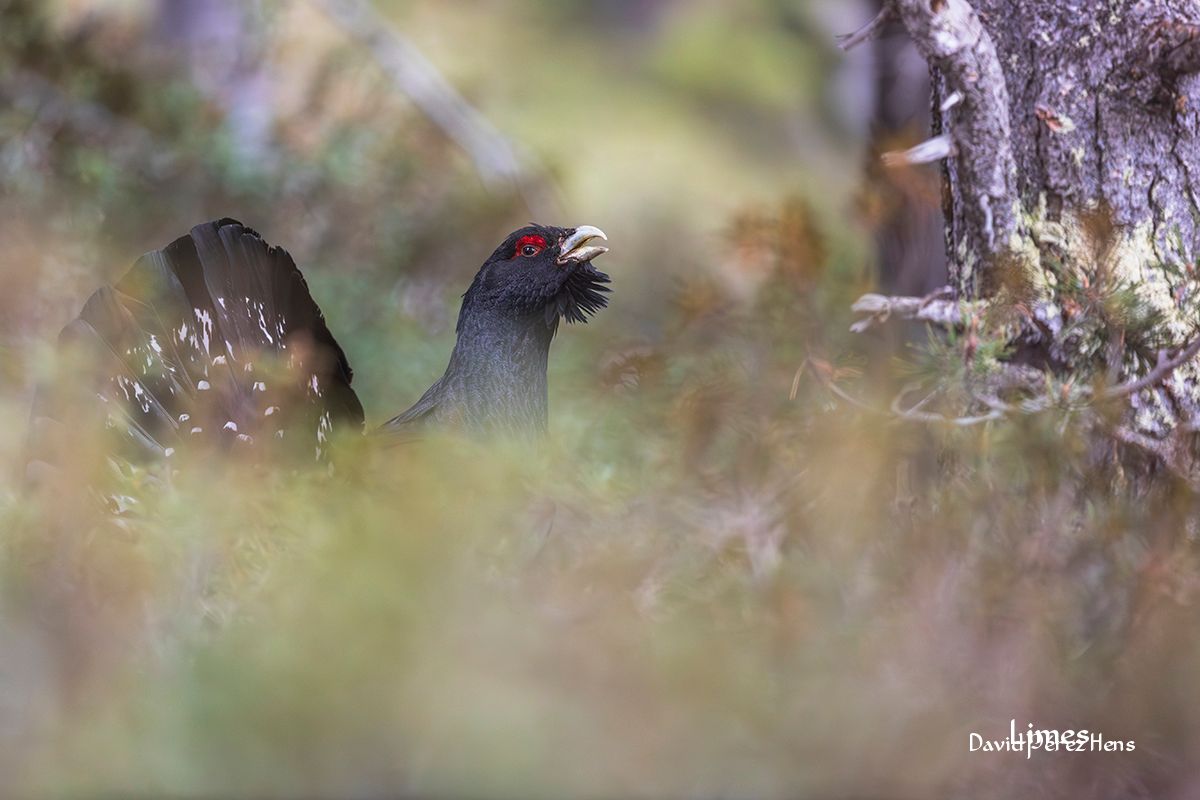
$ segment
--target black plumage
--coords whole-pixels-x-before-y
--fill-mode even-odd
[[[415,425],[430,423],[459,424],[473,430],[502,430],[517,433],[537,433],[547,425],[547,363],[549,347],[561,320],[583,322],[606,305],[609,277],[592,266],[590,259],[605,249],[587,246],[589,228],[566,229],[532,225],[512,233],[484,263],[464,296],[457,323],[457,340],[445,373],[411,408],[387,422],[380,430],[387,434],[406,434]],[[547,244],[539,253],[522,256],[519,243],[540,240]],[[563,263],[562,246],[579,248],[582,257]]]
[[[339,429],[362,431],[365,413],[351,384],[353,372],[291,256],[233,219],[201,224],[162,250],[145,254],[115,286],[99,289],[60,336],[60,347],[71,352],[79,369],[40,392],[34,406],[30,464],[44,466],[62,458],[63,439],[101,424],[115,434],[114,454],[128,458],[169,457],[180,447],[254,448],[254,452],[291,451],[324,460],[331,435]],[[546,370],[549,346],[561,319],[580,323],[605,306],[608,277],[591,266],[591,259],[606,249],[589,244],[604,234],[593,228],[566,229],[532,225],[511,234],[482,266],[464,297],[457,325],[458,338],[445,373],[411,408],[379,429],[390,438],[428,424],[459,425],[471,431],[537,432],[546,427]]]

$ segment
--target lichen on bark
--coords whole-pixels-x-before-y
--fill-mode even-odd
[[[1003,0],[894,0],[894,9],[935,70],[935,130],[949,132],[957,146],[946,164],[948,245],[952,263],[951,278],[959,297],[1017,301],[1063,323],[1057,332],[1039,323],[1058,370],[1088,381],[1098,369],[1124,377],[1146,371],[1156,349],[1179,348],[1196,337],[1200,321],[1196,261],[1200,246],[1200,114],[1200,6],[1178,0],[1031,0],[1017,4]],[[1200,370],[1193,362],[1176,369],[1165,381],[1132,397],[1138,429],[1163,437],[1179,425],[1200,423]],[[1113,319],[1082,323],[1099,296],[1127,307]],[[1100,217],[1108,228],[1102,248],[1095,240]],[[1114,340],[1126,348],[1114,366]]]

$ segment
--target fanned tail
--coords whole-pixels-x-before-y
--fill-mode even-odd
[[[177,448],[194,445],[284,447],[321,459],[326,457],[328,440],[335,427],[363,428],[363,409],[351,385],[352,370],[292,258],[285,250],[268,245],[256,232],[229,218],[200,225],[162,250],[148,253],[114,286],[98,290],[60,336],[60,347],[74,359],[72,372],[41,393],[35,402],[30,461],[53,462],[62,458],[63,440],[100,425],[116,434],[115,454],[126,458],[169,457]]]

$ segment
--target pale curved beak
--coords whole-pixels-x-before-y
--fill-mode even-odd
[[[560,265],[586,262],[608,251],[607,247],[589,244],[597,240],[607,241],[609,237],[600,229],[593,226],[584,225],[579,227],[560,244],[560,254],[556,262]]]

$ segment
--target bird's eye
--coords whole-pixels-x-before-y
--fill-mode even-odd
[[[524,257],[534,257],[541,253],[546,247],[546,242],[543,237],[535,235],[528,235],[521,238],[516,245],[516,253]]]

